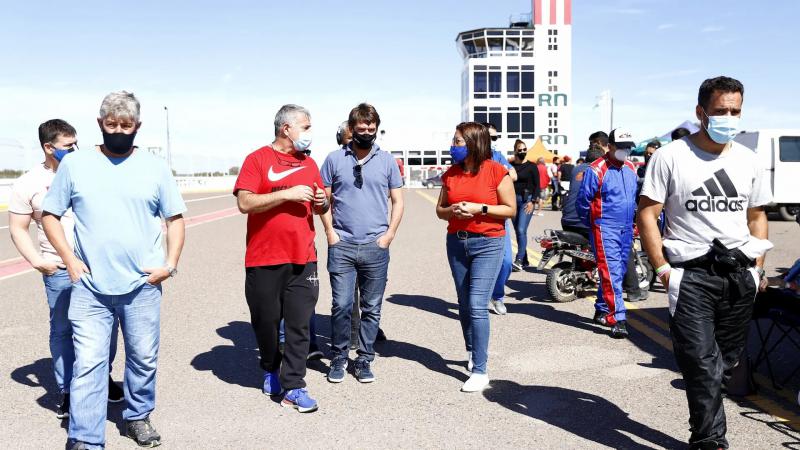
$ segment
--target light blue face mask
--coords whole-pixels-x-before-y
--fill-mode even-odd
[[[708,126],[706,130],[713,141],[719,144],[726,144],[733,140],[739,132],[739,127],[740,117],[731,115],[709,116],[703,111],[708,119]]]

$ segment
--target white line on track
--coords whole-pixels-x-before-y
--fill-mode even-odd
[[[208,200],[221,198],[226,197],[234,197],[230,194],[223,194],[225,195],[220,195],[202,198],[196,199],[185,200],[185,203],[190,203]]]
[[[2,226],[1,228],[0,226],[0,230],[9,228],[9,226]]]

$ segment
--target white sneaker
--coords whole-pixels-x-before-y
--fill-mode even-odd
[[[461,389],[462,392],[478,392],[484,390],[489,384],[489,378],[487,374],[472,374],[468,380],[464,384]]]
[[[472,352],[468,352],[468,357],[467,368],[469,372],[472,372],[474,365],[472,357]]]
[[[503,299],[496,300],[498,299],[491,299],[490,302],[490,310],[494,312],[495,314],[500,315],[504,315],[507,313],[507,309],[504,304],[502,300]]]

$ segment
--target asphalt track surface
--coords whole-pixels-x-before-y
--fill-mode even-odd
[[[668,318],[666,296],[659,289],[647,301],[631,305],[631,340],[611,340],[604,329],[591,323],[592,300],[584,299],[561,305],[547,301],[543,274],[531,270],[513,274],[507,286],[508,316],[491,316],[489,373],[492,387],[481,394],[464,394],[458,390],[468,375],[453,286],[444,249],[445,223],[436,218],[432,203],[439,191],[407,190],[406,213],[392,252],[382,323],[389,340],[377,345],[376,383],[361,385],[350,374],[341,385],[325,381],[328,359],[310,363],[306,381],[321,410],[305,415],[284,408],[260,392],[261,375],[244,295],[244,256],[245,218],[236,211],[233,196],[217,194],[190,195],[187,238],[177,277],[165,283],[156,409],[151,418],[163,437],[163,448],[418,448],[682,448],[688,436],[688,415],[682,380],[676,370],[666,326]],[[0,441],[13,448],[63,448],[67,433],[53,413],[57,399],[48,348],[47,308],[40,274],[19,267],[11,275],[8,268],[17,256],[4,230],[0,230],[0,270],[6,266],[6,275],[0,277],[4,313],[0,319]],[[761,388],[760,394],[737,402],[725,399],[730,443],[733,449],[800,448],[800,435],[791,428],[800,426],[794,389]],[[771,222],[771,235],[778,248],[769,254],[768,269],[788,266],[796,256],[797,224]],[[319,339],[327,351],[331,295],[325,264],[326,246],[317,221],[320,256],[320,299],[316,308]],[[108,406],[107,448],[138,448],[122,434],[121,405]],[[560,213],[548,211],[531,222],[530,237],[557,226]],[[120,347],[113,375],[116,381],[122,378],[124,353]],[[539,250],[534,241],[528,247]]]

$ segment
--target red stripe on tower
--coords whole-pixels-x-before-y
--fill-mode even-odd
[[[557,23],[557,11],[556,0],[550,0],[550,24],[552,25],[556,25]]]
[[[572,0],[564,0],[564,24],[567,25],[571,25],[571,6]]]
[[[541,20],[542,12],[542,0],[534,0],[533,10],[534,20],[534,24],[537,25],[541,25],[542,23],[542,18]]]

